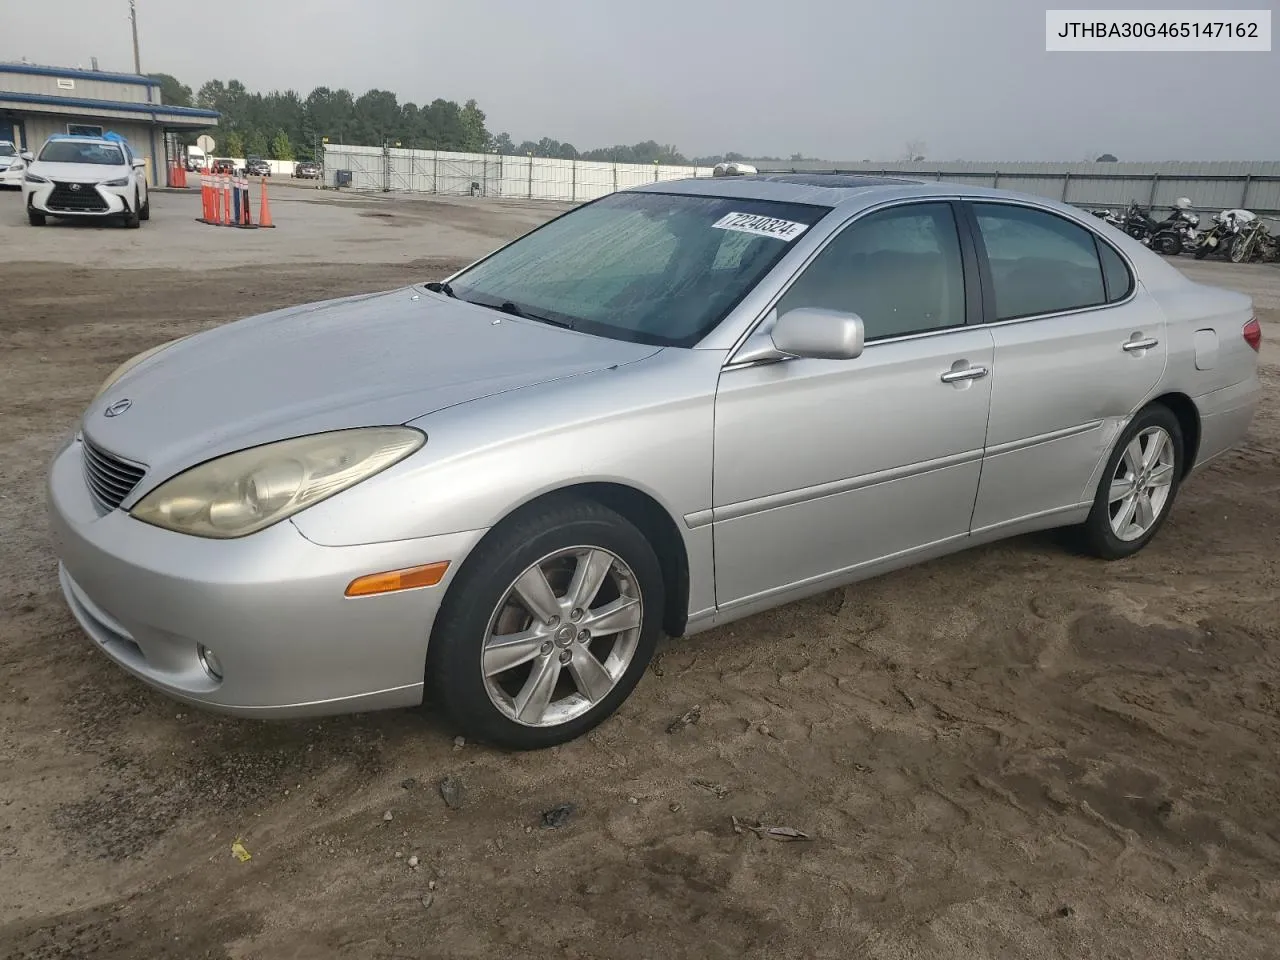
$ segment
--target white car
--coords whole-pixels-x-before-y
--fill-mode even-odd
[[[0,140],[0,186],[20,188],[22,183],[24,164],[18,153],[16,146],[13,142]]]
[[[144,160],[134,157],[126,142],[101,138],[58,135],[47,140],[36,157],[26,153],[22,187],[30,225],[43,227],[49,215],[58,218],[119,217],[127,227],[135,228],[149,218],[149,195]]]

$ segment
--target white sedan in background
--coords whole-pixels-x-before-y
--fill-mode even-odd
[[[49,215],[58,218],[119,218],[126,227],[137,228],[142,220],[149,220],[149,196],[144,160],[133,155],[127,144],[122,141],[91,137],[54,136],[45,143],[38,156],[22,155],[27,162],[23,175],[24,204],[31,226],[44,226]]]
[[[0,187],[10,187],[21,188],[24,164],[18,153],[16,146],[13,142],[0,140]]]

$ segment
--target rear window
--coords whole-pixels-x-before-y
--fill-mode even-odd
[[[38,159],[45,162],[64,163],[77,163],[120,166],[125,164],[124,157],[119,147],[114,145],[71,141],[50,141],[43,148]]]

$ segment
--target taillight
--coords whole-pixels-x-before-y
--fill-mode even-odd
[[[1260,351],[1262,335],[1261,328],[1259,322],[1256,318],[1253,318],[1245,324],[1242,331],[1244,339],[1253,350]]]

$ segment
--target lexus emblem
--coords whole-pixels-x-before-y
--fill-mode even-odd
[[[77,192],[81,190],[81,185],[78,183],[74,183],[69,185],[69,189],[72,191]]]
[[[104,416],[111,418],[116,417],[126,412],[131,406],[131,399],[125,398],[114,402],[104,409]]]

